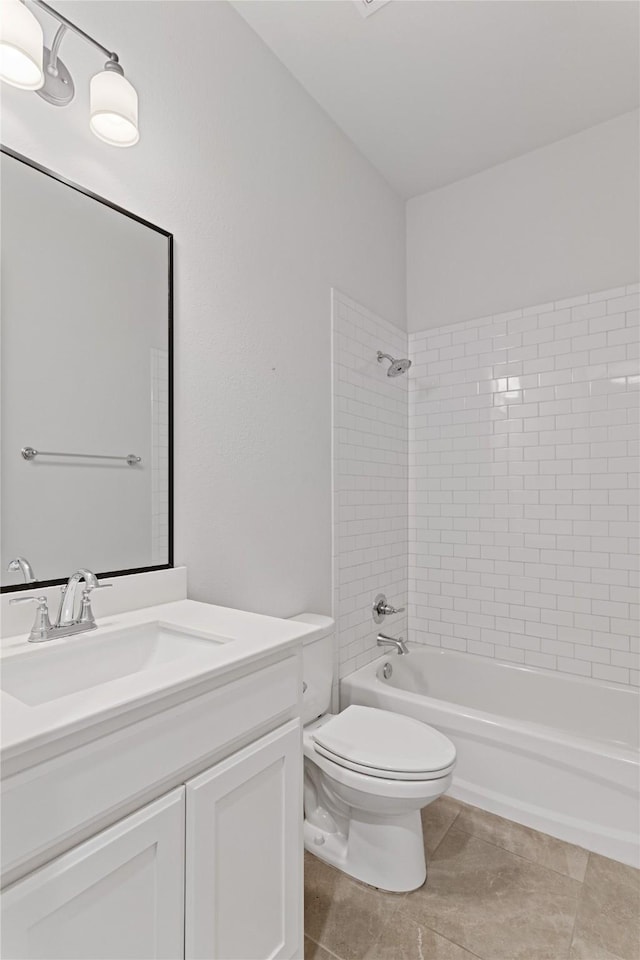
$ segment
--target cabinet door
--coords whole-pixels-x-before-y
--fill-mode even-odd
[[[302,759],[300,722],[293,721],[187,783],[185,956],[191,960],[275,960],[302,956]]]
[[[136,960],[151,958],[175,959],[184,956],[184,787],[181,787],[109,828],[10,887],[2,896],[2,956],[16,960]]]

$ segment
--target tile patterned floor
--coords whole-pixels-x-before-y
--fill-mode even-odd
[[[428,882],[423,888],[406,895],[386,894],[348,878],[311,855],[305,854],[305,960],[564,960],[640,960],[640,871],[623,865],[444,796],[422,812],[428,863]]]

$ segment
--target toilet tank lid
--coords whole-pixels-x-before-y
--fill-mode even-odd
[[[308,612],[304,612],[287,619],[314,627],[314,630],[303,637],[303,645],[323,638],[332,634],[335,627],[335,621],[330,617],[325,616]]]

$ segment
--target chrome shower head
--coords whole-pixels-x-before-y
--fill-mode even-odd
[[[395,377],[403,374],[410,368],[412,361],[408,359],[396,359],[378,350],[377,357],[379,363],[384,359],[390,360],[390,365],[387,372],[387,377]]]

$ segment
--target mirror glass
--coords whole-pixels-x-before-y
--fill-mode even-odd
[[[25,583],[21,570],[7,570],[14,558],[26,557],[39,582],[64,580],[80,566],[99,574],[112,574],[172,565],[171,493],[172,489],[171,380],[171,235],[5,150],[0,154],[2,199],[0,228],[1,268],[1,540],[2,590],[19,588]]]

